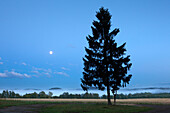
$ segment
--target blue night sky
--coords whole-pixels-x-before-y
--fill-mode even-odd
[[[91,29],[92,21],[96,19],[95,15],[101,6],[108,8],[112,16],[111,23],[112,21],[112,30],[115,28],[120,28],[120,33],[115,38],[119,45],[127,42],[126,46],[127,54],[131,55],[131,61],[133,65],[129,73],[133,74],[129,87],[158,86],[165,84],[170,84],[170,12],[170,0],[86,0],[82,1],[78,0],[0,0],[0,88],[34,88],[47,89],[52,87],[69,88],[80,88],[80,78],[82,77],[83,65],[82,57],[84,57],[85,53],[84,47],[88,45],[86,38],[87,34],[92,34]],[[49,51],[53,51],[53,54],[49,55]]]

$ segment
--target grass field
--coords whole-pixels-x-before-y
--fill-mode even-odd
[[[43,102],[39,101],[30,101],[26,100],[28,101],[14,100],[0,100],[0,109],[12,106],[16,106],[27,105],[42,104],[50,104],[54,102],[50,102],[46,101],[48,102],[44,101]]]
[[[0,103],[0,112],[4,113],[13,112],[17,110],[19,110],[16,112],[22,112],[26,110],[29,111],[36,113],[81,113],[85,112],[90,113],[127,113],[142,112],[147,111],[152,109],[147,107],[143,107],[128,105],[123,105],[109,106],[104,102],[98,101],[100,100],[91,101],[83,99],[83,101],[73,99],[75,100],[73,101],[64,99],[64,101],[60,100],[55,101],[50,99],[41,99],[37,100],[37,99],[33,101],[29,99],[26,99],[26,101],[20,100],[12,100],[6,99],[8,100],[2,100],[1,98]],[[10,107],[11,106],[13,107]]]
[[[100,102],[104,103],[107,103],[107,99],[32,99],[28,98],[30,99],[22,98],[5,98],[7,99],[3,98],[0,98],[0,100],[16,100],[25,101],[29,101],[40,102],[38,101],[45,102],[95,102],[99,103],[97,102],[102,103]],[[145,98],[143,99],[117,99],[117,103],[128,103],[133,104],[131,103],[136,104],[170,104],[170,98],[148,98],[150,99]],[[114,101],[112,100],[111,100],[112,102]]]
[[[81,113],[85,112],[90,113],[127,113],[142,112],[150,110],[150,108],[145,107],[129,106],[125,105],[109,106],[105,104],[88,103],[84,104],[84,103],[79,104],[75,103],[71,104],[65,103],[67,104],[60,104],[45,108],[42,109],[38,112],[43,113],[57,113],[55,112],[62,113],[70,113],[68,112],[73,113]]]
[[[30,111],[33,113],[81,113],[85,112],[90,113],[131,113],[146,112],[155,110],[154,112],[158,113],[167,112],[167,111],[170,112],[170,98],[144,99],[117,99],[117,105],[115,106],[108,106],[107,103],[107,99],[34,99],[12,98],[8,98],[4,99],[0,98],[0,113],[5,113],[14,112],[21,113],[25,111]]]

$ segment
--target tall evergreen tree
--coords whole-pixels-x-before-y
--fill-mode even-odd
[[[114,103],[116,102],[116,98],[117,90],[121,87],[125,87],[127,83],[129,84],[130,79],[132,75],[127,75],[127,72],[130,68],[132,64],[130,62],[129,64],[130,58],[130,56],[125,56],[125,50],[126,52],[125,45],[126,43],[122,44],[121,46],[117,46],[117,44],[115,41],[114,37],[118,34],[119,30],[117,28],[110,32],[111,24],[111,20],[110,22],[111,16],[108,10],[109,9],[105,9],[102,7],[99,12],[97,12],[96,16],[98,20],[99,21],[93,21],[93,26],[91,26],[93,36],[88,35],[86,38],[90,47],[85,47],[86,54],[87,53],[83,59],[84,63],[84,67],[83,78],[81,78],[81,83],[82,81],[81,87],[85,90],[87,91],[90,87],[95,87],[99,89],[99,90],[103,90],[107,89],[107,92],[108,104],[111,105],[110,93],[110,89],[111,90],[114,96]]]

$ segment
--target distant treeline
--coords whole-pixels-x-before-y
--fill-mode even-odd
[[[91,93],[79,94],[69,94],[68,92],[64,92],[64,93],[58,96],[52,96],[53,94],[54,93],[50,92],[47,94],[43,91],[42,91],[38,93],[36,93],[36,92],[23,95],[23,96],[17,93],[16,93],[13,91],[4,90],[1,94],[0,92],[0,98],[69,98],[86,99],[107,99],[107,96],[106,95],[102,95],[100,98],[99,94],[95,93]],[[134,94],[127,94],[129,95],[123,94],[117,94],[117,99],[125,99],[142,98],[170,98],[170,93],[159,93],[155,94],[149,93],[136,93]],[[110,97],[113,98],[113,96]]]
[[[79,94],[69,94],[68,92],[64,92],[64,93],[58,96],[52,96],[53,94],[54,93],[50,92],[47,94],[43,91],[42,91],[38,93],[34,92],[35,93],[30,93],[23,95],[24,96],[17,94],[19,93],[16,93],[13,91],[4,90],[1,94],[0,92],[0,98],[78,98],[93,99],[100,99],[99,94],[95,93],[91,93]]]
[[[146,93],[142,93],[128,94],[129,95],[123,94],[119,94],[117,95],[117,99],[131,99],[135,98],[133,99],[138,98],[170,98],[170,93],[152,93],[144,92]],[[112,97],[113,99],[113,96]]]
[[[0,92],[0,98],[51,98],[53,94],[54,93],[50,92],[47,94],[43,91],[39,92],[41,93],[35,93],[37,92],[27,94],[27,93],[24,95],[23,96],[17,93],[16,93],[13,91],[4,90],[1,94]]]

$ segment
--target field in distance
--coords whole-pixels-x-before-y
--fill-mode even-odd
[[[107,103],[107,99],[42,99],[44,98],[39,99],[35,98],[36,99],[32,98],[0,98],[0,100],[14,100],[29,101],[43,101],[58,102],[103,102]],[[170,98],[147,98],[149,99],[145,98],[143,99],[117,99],[116,101],[119,103],[124,103],[139,104],[170,104]],[[111,101],[113,102],[113,98]]]

